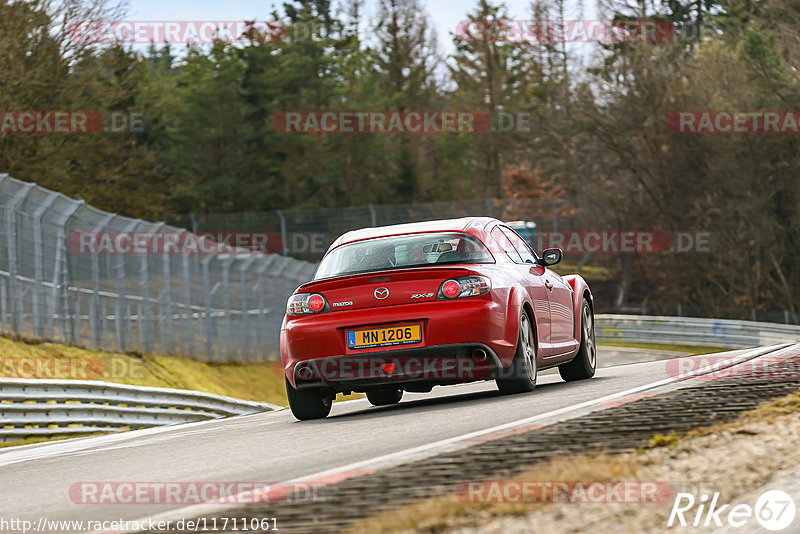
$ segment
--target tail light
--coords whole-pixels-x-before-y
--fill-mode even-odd
[[[455,298],[459,296],[461,292],[461,285],[455,280],[448,280],[442,284],[442,294],[447,298]]]
[[[441,284],[437,299],[440,300],[476,296],[482,295],[488,293],[491,289],[491,283],[489,278],[478,275],[471,275],[447,280]]]
[[[314,293],[300,293],[291,296],[288,301],[287,306],[287,315],[297,315],[312,314],[324,311],[328,308],[326,300],[322,295]]]

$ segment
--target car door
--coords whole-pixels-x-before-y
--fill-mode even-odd
[[[544,280],[541,275],[543,269],[532,263],[525,261],[519,253],[512,237],[517,235],[513,231],[507,232],[504,227],[497,225],[489,232],[492,237],[514,263],[514,267],[518,272],[520,279],[524,281],[525,288],[534,310],[534,316],[533,320],[536,328],[536,337],[540,350],[539,356],[546,357],[552,353],[550,337],[551,321],[550,316],[548,292],[544,284]]]
[[[502,228],[509,238],[523,262],[536,265],[538,269],[531,269],[530,273],[533,277],[542,279],[546,290],[550,320],[550,340],[551,346],[549,356],[556,356],[573,351],[575,347],[573,332],[572,288],[557,273],[546,267],[541,266],[535,253],[528,243],[511,228],[504,226]]]
[[[545,284],[548,290],[549,305],[551,320],[551,341],[553,345],[553,355],[557,355],[571,352],[575,349],[573,294],[572,288],[563,280],[561,276],[550,269],[545,267]]]

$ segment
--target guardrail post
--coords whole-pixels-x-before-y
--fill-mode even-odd
[[[368,204],[369,211],[370,211],[371,220],[371,224],[372,228],[377,226],[377,216],[375,208],[373,204]]]
[[[55,245],[56,251],[54,262],[54,271],[52,301],[53,316],[55,316],[58,302],[60,305],[59,314],[61,326],[61,340],[65,342],[74,340],[74,330],[70,331],[73,324],[69,317],[70,313],[69,298],[69,271],[66,253],[66,227],[69,221],[80,207],[85,204],[80,200],[73,203],[55,224],[58,228],[57,237]]]
[[[232,340],[233,336],[232,323],[232,310],[230,300],[230,295],[229,272],[233,263],[236,258],[229,258],[221,263],[222,271],[223,304],[225,317],[225,351],[224,355],[227,362],[232,360]]]
[[[91,256],[92,290],[92,294],[89,315],[91,341],[93,348],[98,349],[102,348],[101,337],[101,327],[99,323],[104,323],[104,319],[100,319],[101,308],[100,303],[100,281],[99,254],[96,250]],[[115,216],[115,214],[107,214],[91,231],[96,234],[104,231],[106,227]]]
[[[26,184],[21,187],[5,205],[7,245],[9,266],[9,279],[12,331],[19,333],[23,323],[23,309],[21,299],[21,289],[20,282],[18,278],[18,244],[16,211],[26,198],[35,184]]]
[[[164,245],[164,250],[162,268],[163,286],[161,303],[161,316],[159,322],[158,320],[162,349],[169,353],[173,351],[174,345],[174,329],[173,306],[171,295],[171,257]],[[166,313],[163,312],[165,307]]]
[[[140,350],[145,346],[145,330],[146,326],[144,326],[143,321],[144,317],[142,311],[142,301],[137,299],[136,302],[136,315],[137,319],[136,323],[137,327],[137,332],[138,346]]]
[[[141,345],[145,352],[152,352],[154,348],[154,338],[155,326],[153,318],[149,293],[149,261],[151,255],[149,251],[150,246],[148,243],[148,251],[141,255],[140,261],[141,269],[141,278],[142,298],[141,305],[142,315],[139,320]],[[165,223],[161,222],[154,225],[149,231],[154,234],[158,232]],[[144,220],[139,222],[144,225]]]
[[[58,236],[56,246],[56,254],[54,262],[53,298],[54,302],[53,307],[61,324],[60,333],[61,342],[67,342],[68,320],[67,316],[69,311],[68,292],[64,289],[67,283],[66,262],[65,253],[63,249],[63,243],[64,237],[63,226],[58,229]]]
[[[287,281],[282,278],[283,273],[292,262],[292,258],[281,258],[285,261],[279,263],[271,274],[273,278],[273,292],[272,296],[273,302],[281,302],[288,298],[288,293],[285,288]],[[270,333],[273,335],[272,347],[277,349],[279,344],[278,342],[280,333],[280,321],[275,321],[274,325],[277,326],[270,329]]]
[[[117,308],[115,326],[118,348],[119,350],[123,351],[127,350],[128,340],[128,333],[131,325],[127,324],[128,314],[128,309],[126,297],[125,254],[118,254],[117,269],[118,292],[117,297]],[[124,233],[129,234],[134,230],[139,223],[137,219],[127,225],[123,230]]]
[[[203,321],[205,332],[205,340],[207,357],[213,360],[214,354],[214,341],[212,319],[211,314],[212,310],[211,303],[211,292],[210,281],[209,264],[215,257],[210,255],[201,261],[202,267],[203,291],[205,298],[205,316]]]
[[[72,335],[73,343],[80,345],[82,344],[81,324],[82,318],[81,314],[81,310],[80,293],[76,293],[75,304],[75,311],[73,315],[72,314],[73,320],[71,323],[72,327]]]
[[[268,289],[264,282],[265,272],[277,259],[277,255],[270,255],[257,270],[257,283],[253,290],[258,296],[259,315],[256,319],[259,323],[263,322],[267,324],[257,324],[255,329],[256,335],[256,347],[262,349],[266,348],[266,327],[268,326],[268,319],[271,312],[266,306],[266,293]],[[273,299],[272,306],[275,307],[275,299]],[[258,358],[258,361],[263,361],[265,358]]]
[[[8,293],[9,279],[5,279],[0,286],[0,303],[2,306],[2,312],[1,316],[3,324],[6,328],[10,328],[9,319],[9,312]]]
[[[280,228],[282,240],[282,255],[288,255],[289,249],[287,243],[287,235],[286,220],[283,214],[282,210],[276,210],[276,213],[279,218],[280,224]]]
[[[192,308],[191,273],[189,257],[188,253],[184,253],[182,257],[182,266],[183,284],[184,302],[185,308],[182,317],[182,326],[181,343],[185,355],[191,355],[194,351],[194,330],[192,322]],[[192,238],[196,238],[196,234],[191,234]]]
[[[35,286],[33,296],[33,308],[34,329],[35,335],[41,338],[45,337],[44,308],[44,290],[43,286],[44,276],[44,264],[43,239],[42,218],[44,214],[58,197],[58,193],[51,193],[43,203],[35,210],[33,218],[34,230],[34,272]]]
[[[101,335],[100,340],[100,346],[105,348],[108,341],[107,326],[107,308],[105,299],[100,299],[100,331]]]
[[[253,255],[242,263],[239,270],[240,276],[240,284],[239,282],[241,305],[241,310],[242,314],[240,328],[241,357],[245,362],[249,358],[250,344],[250,316],[248,308],[248,292],[246,289],[246,283],[247,281],[246,274],[257,257],[262,257],[262,255],[253,253]]]

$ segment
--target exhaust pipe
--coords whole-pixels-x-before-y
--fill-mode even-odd
[[[472,357],[476,359],[481,361],[485,361],[487,358],[487,354],[485,350],[481,348],[478,348],[472,351]]]

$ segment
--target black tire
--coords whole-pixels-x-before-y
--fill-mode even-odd
[[[395,404],[399,403],[403,395],[403,390],[397,389],[381,389],[366,392],[367,399],[373,406],[382,406]]]
[[[527,312],[523,312],[521,316],[517,347],[513,361],[509,368],[500,370],[500,376],[496,380],[498,388],[503,394],[511,394],[529,392],[535,388],[537,376],[536,350],[532,324]]]
[[[333,399],[329,393],[317,389],[297,390],[286,379],[286,387],[287,395],[291,411],[298,420],[307,420],[324,418],[330,413]]]
[[[566,381],[573,381],[577,380],[588,379],[594,376],[596,369],[596,350],[594,320],[590,305],[585,297],[582,304],[581,319],[581,338],[579,351],[573,360],[558,367],[561,377]]]

